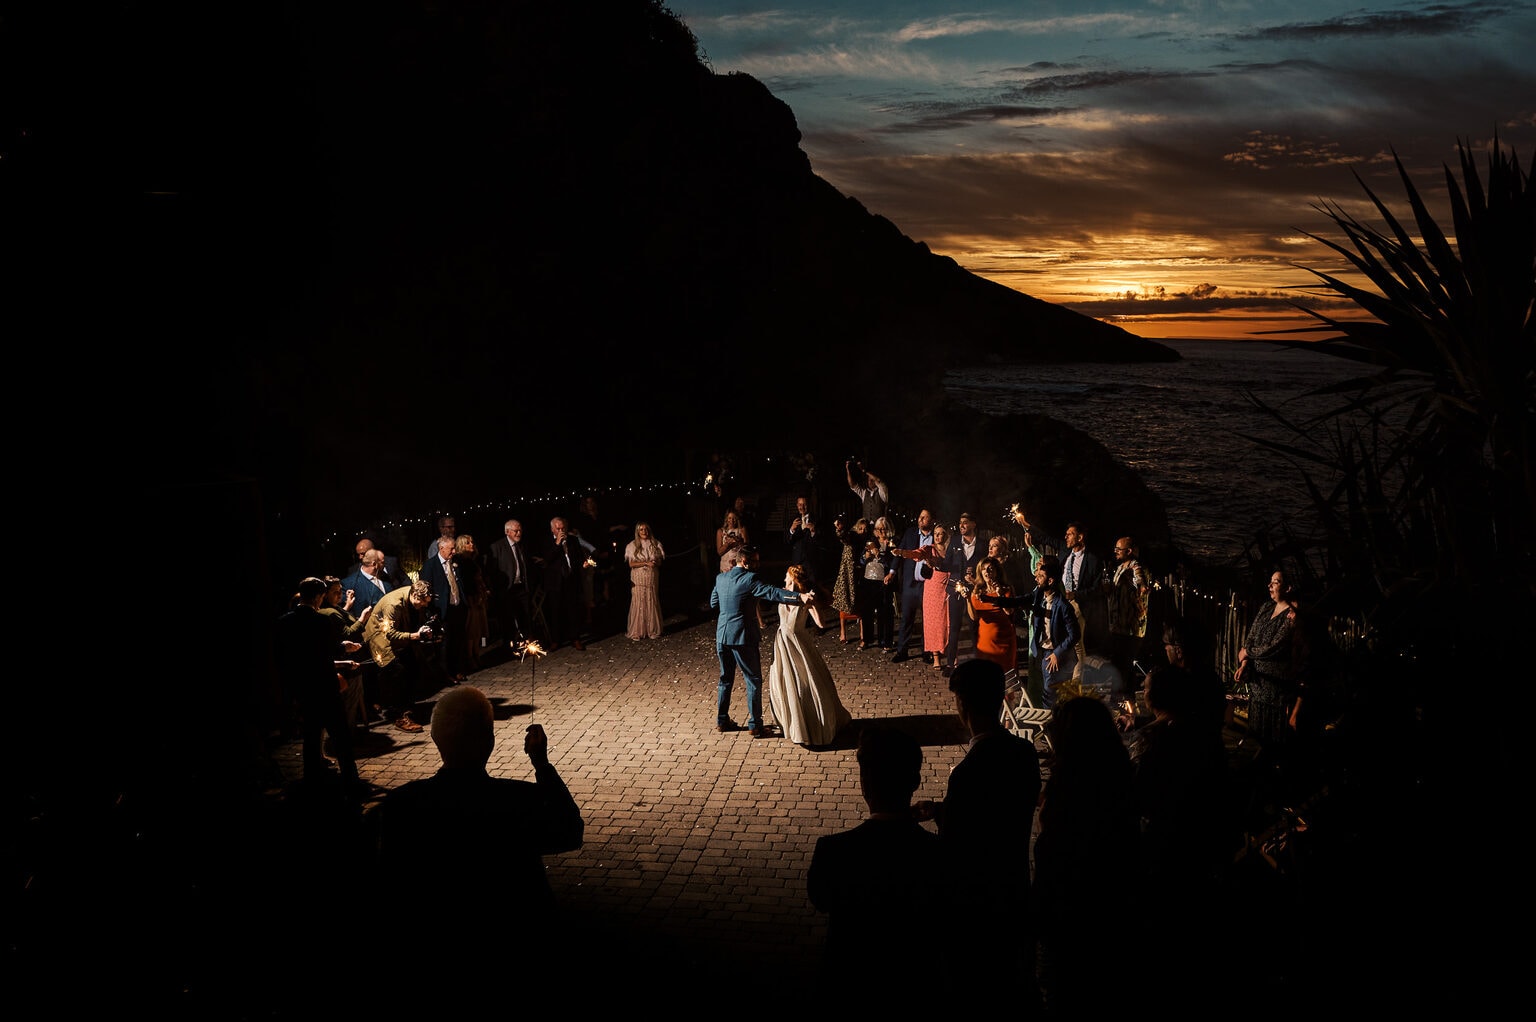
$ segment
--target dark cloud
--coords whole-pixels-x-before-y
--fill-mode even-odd
[[[1048,75],[1015,85],[1006,91],[1005,96],[1030,96],[1129,86],[1138,86],[1155,83],[1217,77],[1215,72],[1200,71],[1099,70],[1068,74]]]
[[[1005,67],[1000,69],[1001,74],[1010,74],[1037,73],[1047,71],[1073,70],[1081,65],[1071,63],[1062,63],[1054,61],[1037,61],[1025,66],[1019,66]]]
[[[1466,32],[1488,21],[1523,9],[1526,5],[1491,2],[1475,2],[1464,4],[1429,4],[1413,9],[1361,12],[1313,22],[1296,22],[1232,34],[1224,37],[1243,42],[1308,41],[1412,35],[1417,36],[1436,36]]]
[[[1390,161],[1390,154],[1383,152],[1365,153],[1349,148],[1332,139],[1299,139],[1280,134],[1255,131],[1249,133],[1238,150],[1223,155],[1223,161],[1267,170],[1284,164],[1293,167],[1309,167],[1354,166],[1366,163],[1384,163]]]
[[[1326,73],[1329,68],[1324,62],[1306,59],[1285,59],[1273,61],[1231,61],[1212,65],[1215,70],[1256,74],[1265,74],[1282,71],[1302,71],[1318,73]]]
[[[953,129],[1025,118],[1036,119],[1058,116],[1076,108],[1060,107],[1028,106],[1009,104],[998,104],[973,106],[939,103],[910,105],[907,111],[922,114],[913,120],[886,125],[876,130],[882,133],[903,133]],[[924,106],[931,112],[922,113]]]
[[[1205,283],[1184,291],[1170,292],[1164,287],[1153,287],[1088,301],[1063,300],[1059,303],[1080,313],[1097,318],[1133,317],[1178,315],[1182,318],[1219,317],[1241,312],[1252,314],[1272,314],[1278,312],[1293,312],[1298,306],[1321,311],[1327,309],[1344,310],[1353,307],[1348,301],[1288,290],[1232,290]]]

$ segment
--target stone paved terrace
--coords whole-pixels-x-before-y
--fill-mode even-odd
[[[618,635],[588,643],[584,652],[565,647],[536,662],[509,660],[473,673],[469,682],[487,692],[497,710],[497,745],[489,770],[497,776],[531,779],[533,771],[521,747],[525,727],[537,721],[548,733],[552,760],[583,810],[586,842],[580,851],[546,858],[551,883],[573,928],[585,944],[625,948],[624,953],[682,977],[700,963],[715,961],[781,976],[806,975],[820,956],[826,925],[805,896],[805,877],[817,836],[856,826],[865,816],[854,749],[859,726],[874,722],[901,727],[919,739],[925,755],[919,798],[942,798],[948,773],[962,756],[968,735],[955,716],[946,678],[917,658],[893,665],[890,654],[842,643],[834,627],[817,640],[855,722],[832,748],[812,750],[777,737],[755,740],[744,731],[721,734],[714,729],[715,685],[714,623],[677,620],[661,639],[635,642]],[[411,736],[381,723],[358,752],[363,779],[387,788],[433,773],[440,763],[428,730]],[[285,777],[300,775],[299,743],[291,741],[276,753]],[[738,677],[731,715],[746,720],[743,687]],[[764,674],[772,658],[772,626],[763,639]],[[1020,886],[1027,884],[1026,862],[1021,861]]]

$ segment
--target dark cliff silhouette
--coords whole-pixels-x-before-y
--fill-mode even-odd
[[[791,110],[748,75],[713,73],[684,25],[654,0],[612,0],[596,7],[510,2],[273,5],[249,22],[227,14],[126,6],[77,31],[103,85],[92,109],[105,158],[68,169],[104,199],[96,224],[122,315],[152,325],[144,345],[117,352],[130,372],[163,351],[177,378],[140,371],[138,425],[156,426],[191,454],[184,467],[261,480],[270,499],[315,522],[362,511],[415,510],[403,487],[435,506],[453,506],[518,489],[530,478],[589,483],[615,464],[634,470],[636,442],[742,445],[776,412],[790,443],[886,413],[845,385],[845,367],[872,359],[896,376],[926,365],[937,383],[950,359],[1075,360],[1173,359],[1167,348],[972,275],[814,175]],[[625,389],[640,364],[653,365],[644,390]],[[734,409],[720,409],[725,390],[738,394]]]

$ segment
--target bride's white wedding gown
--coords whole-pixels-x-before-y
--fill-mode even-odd
[[[806,606],[780,604],[779,609],[780,625],[774,640],[774,658],[770,668],[767,685],[770,707],[786,738],[802,745],[819,746],[832,744],[839,730],[851,723],[851,715],[840,702],[834,681],[810,631],[809,622],[810,611]]]

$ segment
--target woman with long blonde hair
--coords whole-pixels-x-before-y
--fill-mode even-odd
[[[659,567],[665,555],[662,545],[652,534],[648,522],[640,521],[635,524],[635,538],[626,546],[625,559],[629,566],[632,586],[630,607],[626,636],[632,640],[660,638],[663,632],[662,617],[659,605]]]
[[[734,509],[726,510],[721,526],[716,531],[716,546],[717,554],[720,558],[720,568],[722,572],[729,570],[734,562],[730,556],[732,551],[751,544],[747,529]]]

